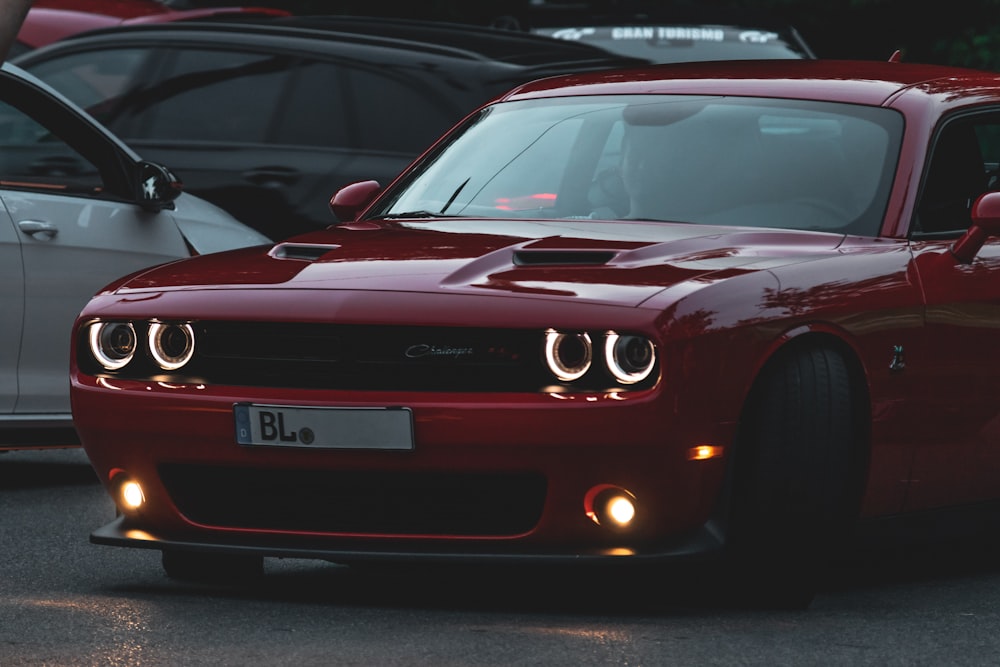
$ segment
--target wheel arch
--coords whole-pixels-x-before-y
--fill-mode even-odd
[[[841,330],[830,327],[817,325],[800,327],[786,333],[777,340],[764,356],[754,372],[740,410],[740,423],[744,421],[744,413],[766,370],[775,364],[780,362],[783,357],[798,348],[807,346],[826,347],[840,354],[846,364],[849,375],[852,394],[856,409],[856,418],[860,423],[855,425],[860,429],[858,435],[866,447],[870,447],[871,401],[871,392],[868,373],[859,350]]]
[[[855,510],[859,514],[868,478],[871,453],[871,422],[872,416],[871,393],[867,370],[858,349],[841,331],[832,328],[818,327],[800,327],[786,333],[775,341],[754,370],[740,408],[735,439],[731,446],[732,455],[728,457],[722,495],[713,522],[725,532],[729,522],[738,469],[740,464],[741,434],[763,378],[769,370],[795,351],[806,347],[824,347],[838,354],[844,361],[848,375],[854,412],[855,447],[851,455],[852,463],[852,479]]]

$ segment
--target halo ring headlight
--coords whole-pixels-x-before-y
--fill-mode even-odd
[[[137,338],[133,325],[129,322],[98,322],[92,323],[89,327],[88,335],[90,351],[99,364],[107,370],[118,370],[128,364],[134,356],[137,345]]]
[[[188,323],[165,323],[155,322],[150,325],[148,333],[149,350],[155,362],[164,370],[171,371],[179,369],[189,362],[194,352],[194,330]]]
[[[550,329],[545,332],[545,359],[549,369],[557,379],[567,382],[579,379],[590,369],[593,355],[593,345],[590,337],[586,332],[580,333],[565,333]]]
[[[630,335],[622,335],[610,330],[606,335],[605,346],[605,359],[608,369],[618,382],[625,384],[635,384],[649,377],[655,366],[656,358],[655,347],[651,340],[642,336]]]

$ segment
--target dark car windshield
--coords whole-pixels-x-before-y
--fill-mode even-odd
[[[562,98],[499,103],[482,111],[399,182],[370,216],[428,216],[632,219],[825,231],[877,236],[897,159],[903,120],[894,110],[845,104],[750,98],[643,95]]]
[[[715,25],[635,25],[623,24],[614,26],[588,26],[533,29],[536,34],[590,44],[614,53],[648,60],[655,63],[759,59],[809,59],[813,55],[790,35],[786,36],[772,30]]]

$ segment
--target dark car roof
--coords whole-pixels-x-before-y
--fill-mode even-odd
[[[589,45],[555,40],[530,34],[464,24],[387,18],[324,15],[320,16],[295,16],[272,20],[267,23],[402,40],[407,42],[430,44],[448,47],[484,58],[526,66],[563,62],[612,59],[623,62],[631,60],[633,65],[641,62],[609,54],[603,50]]]
[[[918,88],[928,94],[957,94],[968,88],[968,95],[975,95],[975,83],[993,87],[1000,86],[1000,74],[956,67],[883,61],[783,60],[707,62],[658,65],[622,72],[608,73],[598,72],[556,77],[523,85],[507,95],[508,99],[559,95],[662,93],[729,94],[836,100],[879,106],[905,89]]]
[[[490,28],[456,24],[385,19],[318,16],[265,17],[249,15],[238,19],[189,20],[185,22],[127,26],[102,29],[69,37],[61,43],[104,38],[110,35],[135,37],[141,40],[157,35],[166,35],[172,38],[184,35],[214,35],[234,40],[243,37],[254,39],[271,37],[317,42],[317,50],[323,50],[323,44],[338,43],[396,48],[460,59],[499,62],[523,68],[555,69],[559,68],[600,69],[634,66],[646,61],[611,54],[596,47]]]

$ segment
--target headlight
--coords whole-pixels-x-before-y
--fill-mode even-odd
[[[655,349],[651,340],[641,336],[629,335],[621,335],[609,330],[606,336],[605,349],[605,357],[608,368],[614,377],[623,384],[634,384],[647,378],[653,370],[655,363]]]
[[[97,361],[107,370],[117,370],[128,364],[134,356],[137,341],[135,331],[131,323],[125,322],[97,322],[89,325],[89,342],[91,352]]]
[[[590,369],[592,358],[592,345],[590,337],[587,333],[566,334],[550,329],[545,332],[545,359],[549,369],[560,381],[573,381],[583,376]]]
[[[151,324],[148,333],[149,350],[154,360],[162,369],[170,371],[179,369],[187,363],[192,358],[194,351],[194,332],[190,324],[168,324],[159,322]]]

